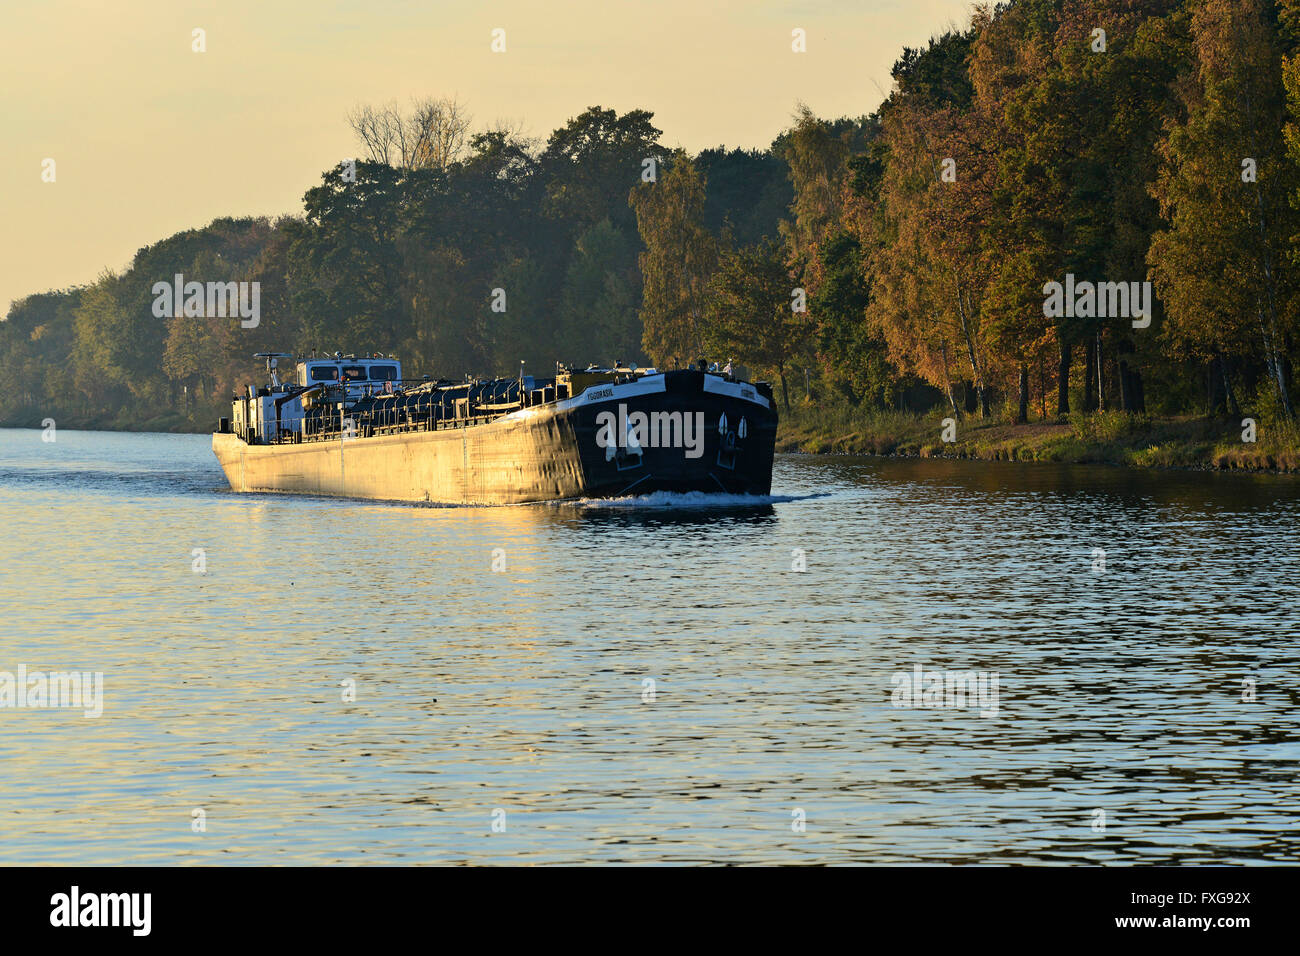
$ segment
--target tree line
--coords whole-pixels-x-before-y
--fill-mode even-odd
[[[1300,206],[1300,0],[1018,0],[976,9],[969,27],[949,30],[898,57],[888,97],[870,115],[824,120],[803,105],[766,150],[667,148],[650,112],[589,108],[538,143],[502,126],[474,132],[464,106],[450,99],[356,109],[347,117],[364,155],[326,171],[295,217],[218,220],[141,249],[127,268],[84,286],[17,300],[0,326],[0,362],[12,383],[0,400],[3,416],[118,416],[122,425],[168,416],[205,427],[238,384],[254,380],[253,351],[396,353],[411,376],[548,372],[556,361],[672,365],[727,359],[777,380],[783,401],[838,401],[1025,421],[1101,409],[1165,415],[1250,412],[1278,422],[1294,420]],[[255,329],[227,319],[153,315],[151,286],[179,274],[201,281],[259,281],[263,319]],[[1119,316],[1097,306],[1105,292],[1126,306]]]

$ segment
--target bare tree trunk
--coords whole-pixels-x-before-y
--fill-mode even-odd
[[[990,413],[987,387],[982,370],[978,361],[975,347],[967,316],[967,312],[961,287],[960,278],[955,282],[959,317],[975,386],[979,401],[981,417],[986,419]]]
[[[1265,270],[1269,311],[1268,324],[1268,332],[1265,343],[1270,365],[1272,366],[1275,386],[1284,412],[1288,420],[1295,417],[1289,393],[1289,387],[1282,359],[1277,346],[1277,336],[1276,312],[1271,265],[1271,254],[1266,251],[1265,260]]]
[[[1120,409],[1126,413],[1132,412],[1132,400],[1131,389],[1128,377],[1129,373],[1127,363],[1119,353],[1117,348],[1115,359],[1119,392]]]
[[[1294,382],[1294,375],[1293,364],[1291,356],[1293,347],[1290,335],[1283,331],[1280,336],[1281,345],[1279,350],[1280,354],[1280,363],[1285,381],[1287,384]]]
[[[1029,372],[1027,363],[1022,362],[1019,367],[1018,398],[1018,406],[1016,424],[1027,424],[1028,420],[1029,390]]]
[[[1266,326],[1262,311],[1257,310],[1257,319],[1260,329],[1266,367],[1286,417],[1291,418],[1293,413],[1288,392],[1287,378],[1276,343],[1276,333],[1271,318]]]
[[[952,384],[949,372],[948,350],[946,342],[940,347],[943,364],[945,389],[950,405],[954,413],[958,412]]]
[[[1106,411],[1106,404],[1104,382],[1104,367],[1103,334],[1101,328],[1098,328],[1095,339],[1097,379],[1097,407],[1099,411]]]
[[[1272,264],[1273,253],[1269,239],[1261,184],[1257,182],[1254,189],[1257,214],[1257,226],[1262,248],[1262,264],[1268,312],[1267,330],[1264,335],[1265,354],[1285,416],[1289,419],[1294,418],[1288,385],[1277,347],[1277,316],[1275,283]],[[1249,83],[1245,95],[1245,114],[1250,120],[1254,120]],[[1254,144],[1252,136],[1253,155],[1260,156],[1260,152]],[[1263,327],[1264,322],[1261,314],[1260,321]],[[1252,135],[1255,127],[1252,122]]]
[[[1091,412],[1097,409],[1096,391],[1097,375],[1094,342],[1089,339],[1084,339],[1085,363],[1083,407],[1084,412]]]
[[[1069,376],[1071,361],[1071,346],[1063,331],[1058,329],[1058,336],[1060,351],[1060,356],[1058,366],[1058,402],[1057,415],[1065,415],[1069,413]]]
[[[1046,398],[1047,390],[1043,358],[1041,351],[1038,356],[1038,366],[1040,383],[1040,420],[1045,422],[1047,418],[1046,405]]]

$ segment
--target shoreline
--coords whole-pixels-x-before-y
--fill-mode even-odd
[[[1028,465],[1047,464],[1091,466],[1139,471],[1166,471],[1223,475],[1227,474],[1272,476],[1290,478],[1300,475],[1300,469],[1281,469],[1274,467],[1252,467],[1206,463],[1196,464],[1163,464],[1141,465],[1114,460],[1095,458],[1075,461],[1061,460],[1051,461],[1027,458],[1000,458],[966,454],[939,454],[931,455],[904,453],[881,453],[870,451],[807,451],[797,448],[777,447],[777,454],[833,458],[867,458],[894,461],[923,461],[966,462],[992,464],[1024,464]]]
[[[1079,413],[1019,425],[964,416],[946,429],[950,442],[942,439],[948,417],[941,413],[883,412],[869,409],[794,407],[781,419],[776,450],[783,453],[859,455],[884,458],[965,460],[1071,464],[1098,464],[1139,469],[1163,469],[1293,475],[1300,473],[1300,442],[1267,423],[1256,426],[1256,442],[1243,441],[1241,419],[1204,416],[1158,417],[1110,412]]]
[[[938,413],[883,412],[845,407],[825,409],[803,405],[781,415],[775,451],[785,454],[1032,463],[1093,464],[1140,469],[1251,473],[1291,476],[1300,474],[1300,447],[1266,435],[1270,429],[1261,425],[1259,439],[1253,444],[1240,441],[1241,428],[1235,420],[1222,417],[1153,417],[1112,412],[1077,413],[1051,421],[1016,425],[967,417],[957,421],[955,438],[947,443],[940,437],[944,416]],[[211,435],[210,431],[194,428],[172,416],[169,428],[160,421],[127,425],[86,418],[55,419],[58,429],[123,433]],[[41,418],[0,419],[0,428],[42,430]]]

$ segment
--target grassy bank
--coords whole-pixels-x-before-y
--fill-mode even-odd
[[[778,451],[1078,463],[1102,463],[1141,467],[1237,469],[1294,473],[1300,471],[1300,442],[1292,432],[1261,421],[1254,444],[1242,441],[1241,419],[1194,417],[1158,418],[1114,412],[1080,413],[1019,425],[964,416],[957,421],[954,442],[943,442],[941,434],[946,411],[923,413],[898,412],[840,406],[801,405],[782,413],[777,445]]]
[[[1300,430],[1288,440],[1285,430],[1269,422],[1259,422],[1256,443],[1243,442],[1240,419],[1197,417],[1156,418],[1115,412],[1081,413],[1021,425],[964,415],[957,420],[954,442],[942,441],[943,420],[949,413],[937,409],[929,413],[886,411],[842,405],[801,404],[781,413],[776,450],[783,452],[953,458],[986,460],[1113,464],[1134,467],[1201,468],[1300,473]],[[26,410],[0,419],[0,427],[41,428],[44,417],[55,417],[60,428],[119,431],[194,433],[207,431],[180,414],[169,413],[142,420],[125,413],[62,417]]]

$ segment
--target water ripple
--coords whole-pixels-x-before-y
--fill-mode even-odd
[[[780,456],[771,498],[722,502],[685,496],[495,508],[436,508],[226,492],[205,437],[60,432],[50,445],[35,431],[0,431],[0,515],[4,518],[0,669],[102,670],[107,703],[99,720],[65,709],[0,709],[2,862],[130,863],[583,862],[1073,863],[1292,862],[1300,859],[1300,811],[1294,799],[1299,755],[1300,490],[1293,479],[1061,466]],[[895,706],[896,676],[924,670],[998,672],[997,710]],[[207,831],[190,825],[201,807]]]

